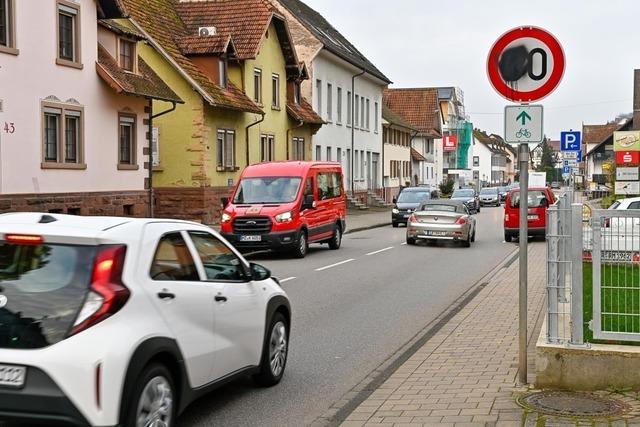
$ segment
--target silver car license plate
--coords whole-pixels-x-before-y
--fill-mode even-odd
[[[437,231],[427,230],[425,233],[426,235],[431,236],[446,236],[446,232],[442,231]]]
[[[18,388],[23,386],[25,381],[26,373],[26,367],[21,366],[9,365],[0,365],[0,386],[7,387],[16,387]]]
[[[262,236],[260,235],[241,235],[239,239],[240,242],[261,242],[262,240]]]

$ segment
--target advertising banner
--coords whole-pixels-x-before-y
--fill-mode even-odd
[[[640,151],[640,131],[620,131],[618,132],[614,132],[614,151],[618,152],[621,151]]]

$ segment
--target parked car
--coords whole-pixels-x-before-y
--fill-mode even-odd
[[[528,236],[546,236],[546,211],[549,206],[555,203],[555,197],[552,190],[547,187],[537,187],[528,189]],[[509,242],[514,238],[519,238],[519,221],[520,189],[513,189],[508,193],[505,204],[504,223],[504,235],[505,241]]]
[[[560,189],[561,187],[561,183],[558,181],[555,181],[551,182],[551,188],[554,189]]]
[[[346,228],[346,198],[343,186],[343,175],[340,163],[288,161],[262,163],[245,167],[230,199],[222,198],[224,209],[221,220],[221,234],[236,247],[243,250],[267,249],[289,251],[298,259],[306,256],[309,243],[327,243],[331,249],[340,249],[342,236]]]
[[[480,189],[480,195],[479,193],[480,203],[481,206],[500,206],[500,200],[499,191],[498,187],[488,187]]]
[[[507,194],[509,190],[509,187],[507,186],[502,186],[498,188],[500,203],[504,202],[506,199]]]
[[[200,224],[183,221],[105,217],[84,217],[54,214],[17,213],[0,215],[0,417],[31,422],[66,423],[82,426],[175,426],[177,417],[193,400],[233,378],[250,375],[261,385],[276,385],[283,376],[287,360],[291,308],[286,294],[266,268],[248,262],[216,232]]]
[[[393,199],[394,207],[392,210],[392,226],[397,228],[399,224],[406,224],[410,214],[418,208],[422,202],[431,199],[432,192],[429,187],[409,187],[402,189],[398,197]]]
[[[462,201],[466,206],[470,212],[475,213],[479,213],[481,208],[480,201],[479,197],[475,189],[469,188],[455,190],[452,195],[451,200],[455,200]]]
[[[471,243],[475,241],[476,231],[476,220],[471,214],[465,203],[461,201],[451,200],[434,200],[422,203],[418,209],[411,215],[407,226],[406,239],[407,244],[411,245],[415,245],[418,240],[430,241],[433,240],[451,240],[460,242],[466,247],[470,247]]]

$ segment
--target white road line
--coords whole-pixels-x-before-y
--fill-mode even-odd
[[[394,248],[391,246],[375,251],[365,254],[368,256],[377,254],[382,252],[387,251]]]
[[[333,264],[319,268],[315,269],[315,271],[322,271],[328,269],[344,264],[354,261],[356,259],[349,259]]]
[[[287,277],[289,278],[282,279],[281,278],[280,283],[284,283],[292,280],[294,280],[298,277]]]

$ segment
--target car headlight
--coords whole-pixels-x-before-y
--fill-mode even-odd
[[[393,214],[398,214],[399,212],[400,211],[396,208],[393,208],[392,211]]]
[[[288,212],[283,213],[275,216],[276,221],[280,223],[291,222],[293,218],[293,213],[292,211],[288,211]]]
[[[411,213],[414,211],[412,209],[408,209],[407,212],[407,213]]]
[[[228,214],[223,212],[221,220],[222,223],[226,223],[230,221],[231,220],[231,216]]]

